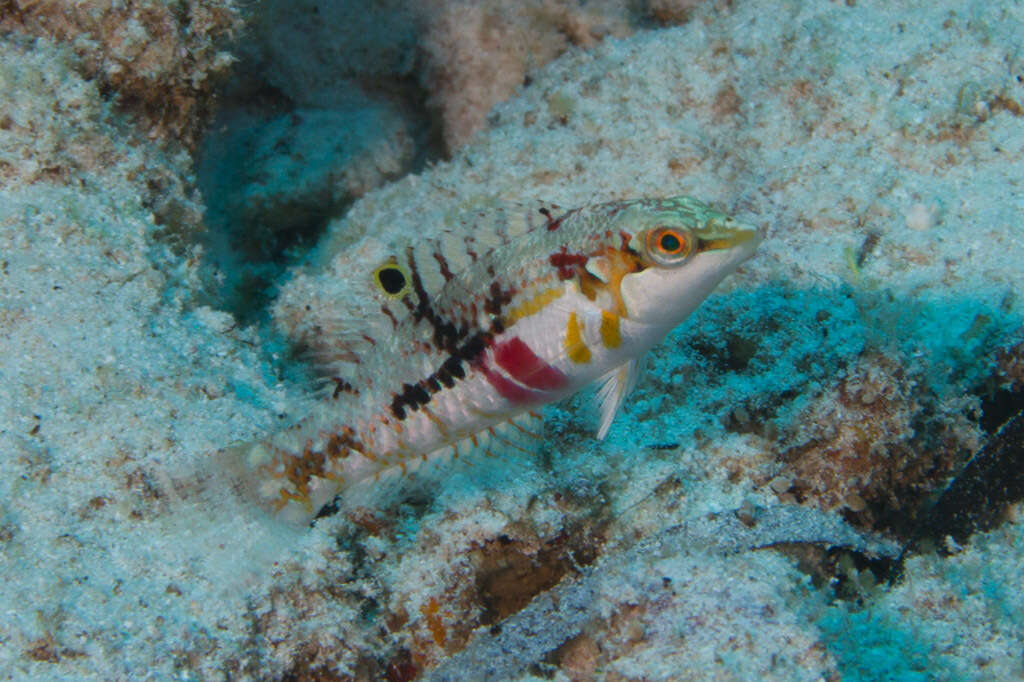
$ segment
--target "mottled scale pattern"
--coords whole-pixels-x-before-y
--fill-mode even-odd
[[[329,311],[297,326],[301,342],[309,346],[322,365],[327,391],[310,415],[266,439],[234,448],[251,489],[263,504],[289,518],[305,520],[345,488],[391,469],[403,471],[433,457],[465,455],[540,437],[532,420],[540,406],[564,397],[601,378],[606,417],[601,436],[635,378],[636,360],[702,300],[716,283],[753,252],[761,232],[693,199],[679,197],[611,202],[571,210],[545,202],[477,202],[445,216],[442,225],[424,225],[421,233],[383,239],[368,238],[350,247],[333,266],[332,294],[323,299],[312,292],[310,310]]]

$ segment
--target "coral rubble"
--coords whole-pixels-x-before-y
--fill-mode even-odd
[[[40,37],[67,44],[77,59],[76,68],[89,80],[95,79],[102,93],[112,95],[122,108],[137,115],[152,137],[178,139],[191,146],[205,122],[216,76],[231,66],[231,56],[226,50],[243,28],[243,13],[240,6],[229,0],[192,0],[180,3],[167,3],[160,0],[126,3],[97,0],[82,2],[9,0],[0,5],[0,31]]]

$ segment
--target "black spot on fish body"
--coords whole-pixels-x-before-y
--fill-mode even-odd
[[[492,340],[491,334],[480,332],[472,337],[462,346],[458,350],[458,357],[467,362],[473,362],[481,355]]]
[[[500,316],[502,308],[510,302],[515,293],[515,289],[510,287],[509,289],[503,290],[499,282],[494,279],[489,288],[489,296],[484,305],[484,311],[493,316]]]
[[[391,404],[391,411],[395,418],[402,420],[406,419],[406,414],[401,396],[395,395]]]
[[[462,380],[465,376],[465,372],[462,366],[460,357],[452,356],[444,361],[440,370],[444,374],[440,374],[439,377],[446,386],[450,388],[454,383],[453,379]]]
[[[335,376],[330,379],[335,382],[335,387],[332,393],[332,399],[337,399],[341,393],[349,393],[354,395],[358,395],[358,391],[354,388],[350,382],[340,377]]]
[[[431,398],[430,394],[419,383],[415,384],[403,383],[401,393],[395,395],[391,404],[391,410],[395,417],[399,419],[404,419],[406,415],[406,408],[416,411],[422,406],[430,402]]]
[[[407,383],[406,388],[411,404],[415,406],[414,409],[418,409],[419,406],[429,403],[431,399],[429,394],[420,383],[409,385]]]
[[[406,281],[404,273],[397,267],[383,268],[376,274],[380,285],[385,292],[393,296],[397,295],[403,290],[406,285]]]

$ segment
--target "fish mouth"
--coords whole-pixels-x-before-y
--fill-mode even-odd
[[[729,229],[727,233],[708,238],[698,238],[698,249],[703,252],[710,251],[729,251],[739,248],[748,255],[752,254],[764,240],[766,236],[766,227],[747,224],[740,224]]]
[[[753,231],[752,235],[748,238],[748,241],[752,242],[750,247],[752,252],[764,242],[767,236],[767,229],[765,225],[755,226],[751,225],[750,227]]]

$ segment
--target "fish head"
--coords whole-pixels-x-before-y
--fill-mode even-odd
[[[616,231],[630,237],[625,249],[633,257],[635,264],[633,271],[621,277],[619,296],[626,317],[636,323],[666,331],[681,323],[711,292],[720,282],[753,254],[764,238],[764,230],[739,220],[690,197],[675,197],[636,203],[616,217]]]

